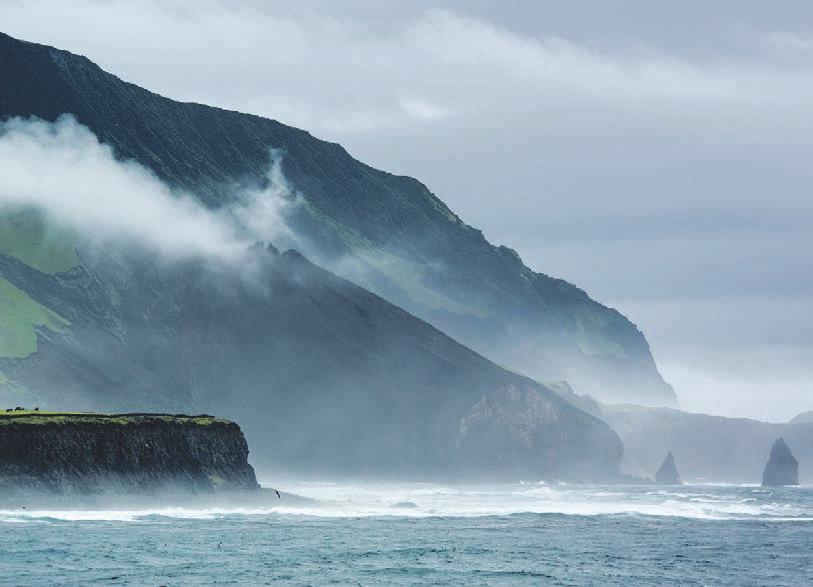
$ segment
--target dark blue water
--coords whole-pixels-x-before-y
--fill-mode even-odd
[[[136,510],[33,510],[0,512],[0,583],[19,585],[62,584],[314,584],[400,584],[703,585],[813,585],[813,488],[785,489],[774,492],[748,487],[685,487],[662,491],[651,488],[553,487],[538,485],[456,488],[429,485],[360,487],[322,484],[295,488],[320,499],[319,503],[296,506],[193,508],[160,508]]]

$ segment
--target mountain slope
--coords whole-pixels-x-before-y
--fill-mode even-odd
[[[117,79],[82,57],[40,45],[22,42],[0,34],[0,117],[35,116],[51,121],[64,113],[72,113],[122,158],[135,159],[171,185],[185,188],[213,209],[233,204],[234,185],[264,185],[271,148],[281,152],[284,174],[302,198],[288,219],[307,255],[433,324],[480,352],[541,379],[569,379],[580,392],[590,392],[604,398],[633,400],[653,404],[675,403],[674,393],[659,375],[644,335],[620,313],[599,304],[574,285],[529,270],[513,250],[488,244],[481,232],[465,224],[420,182],[373,169],[353,159],[343,148],[272,120],[200,105],[177,103]]]
[[[279,254],[272,248],[253,247],[239,264],[193,258],[168,264],[136,250],[81,253],[82,265],[63,273],[45,274],[9,256],[0,255],[0,275],[71,324],[63,330],[37,329],[38,351],[25,358],[0,359],[0,369],[12,383],[25,388],[18,397],[56,409],[211,411],[236,419],[247,434],[255,464],[303,472],[428,475],[481,474],[489,470],[489,462],[468,468],[456,445],[463,416],[484,396],[501,387],[514,386],[527,390],[551,415],[544,434],[536,439],[532,472],[537,475],[577,478],[613,476],[621,457],[621,442],[606,424],[568,404],[552,390],[500,368],[392,304],[316,266],[294,251]],[[1,399],[19,403],[12,385]]]

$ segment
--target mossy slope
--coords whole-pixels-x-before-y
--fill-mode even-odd
[[[44,327],[56,332],[70,325],[68,321],[44,306],[38,303],[6,280],[0,277],[0,357],[13,358],[24,358],[37,350],[37,328]]]

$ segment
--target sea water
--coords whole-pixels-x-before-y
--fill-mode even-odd
[[[138,585],[234,584],[365,585],[372,584],[683,585],[813,585],[813,487],[766,489],[754,486],[699,485],[663,488],[651,486],[575,486],[538,483],[460,487],[430,484],[389,484],[291,483],[281,488],[314,500],[298,503],[287,496],[262,506],[178,507],[91,509],[8,509],[0,511],[0,583],[12,585],[85,584]]]

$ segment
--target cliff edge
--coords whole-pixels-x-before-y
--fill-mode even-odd
[[[196,416],[153,414],[103,414],[16,411],[0,415],[0,492],[30,492],[65,495],[108,494],[148,494],[166,490],[208,493],[224,490],[254,490],[259,488],[253,468],[247,463],[248,447],[240,427],[234,422],[206,415]]]

